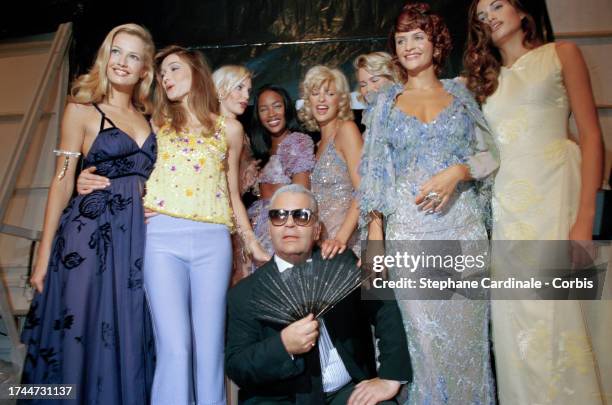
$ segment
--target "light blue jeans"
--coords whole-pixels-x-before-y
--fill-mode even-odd
[[[231,272],[232,251],[229,229],[224,225],[200,222],[162,215],[152,217],[147,227],[144,272],[144,283],[152,315],[155,334],[157,361],[152,392],[151,405],[226,404],[224,381],[224,341],[226,306],[226,298]]]

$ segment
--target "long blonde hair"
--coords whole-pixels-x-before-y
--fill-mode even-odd
[[[334,83],[337,91],[340,95],[338,119],[345,121],[354,119],[354,115],[351,109],[350,102],[350,90],[347,78],[339,69],[332,69],[322,65],[316,65],[308,70],[300,86],[300,96],[304,101],[304,105],[298,112],[298,117],[308,131],[317,131],[320,129],[312,110],[308,96],[313,89],[319,89],[324,85]]]
[[[82,104],[98,103],[103,102],[110,92],[110,86],[106,71],[114,38],[120,33],[124,33],[138,37],[143,41],[144,45],[143,61],[144,65],[144,77],[138,81],[132,93],[132,103],[142,114],[149,114],[151,110],[151,104],[149,97],[154,76],[153,59],[155,48],[152,37],[148,30],[137,24],[130,23],[117,26],[109,32],[98,50],[95,61],[87,73],[75,78],[71,88],[69,101]]]
[[[153,122],[159,128],[168,122],[172,129],[178,132],[185,130],[188,122],[188,112],[180,101],[173,101],[169,100],[163,87],[160,72],[162,61],[170,55],[175,54],[190,67],[192,75],[192,81],[188,99],[189,108],[204,127],[213,130],[214,124],[211,114],[219,114],[219,105],[216,98],[216,92],[212,78],[211,69],[201,53],[197,51],[192,51],[177,45],[171,45],[158,52],[155,57],[156,71],[156,82]]]

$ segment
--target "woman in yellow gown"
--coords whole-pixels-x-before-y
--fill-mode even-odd
[[[538,32],[534,18],[518,0],[474,0],[470,9],[470,30],[465,62],[468,72],[468,85],[482,105],[483,112],[491,128],[500,153],[500,167],[495,180],[493,195],[493,239],[521,241],[544,240],[591,241],[593,219],[595,212],[595,194],[601,183],[602,153],[601,135],[587,69],[579,49],[572,43],[546,43]],[[585,314],[586,303],[578,301],[493,301],[492,308],[493,334],[500,404],[599,404],[605,402],[600,372]],[[575,116],[580,139],[579,145],[568,138],[568,119],[571,111]],[[515,267],[525,256],[525,244],[517,243],[521,252],[513,251],[511,263]],[[556,259],[553,255],[546,256],[539,252],[537,267],[543,268]],[[501,242],[499,246],[507,249],[510,242]]]

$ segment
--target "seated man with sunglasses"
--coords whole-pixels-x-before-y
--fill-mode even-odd
[[[361,301],[359,289],[345,298],[319,320],[310,315],[285,327],[258,319],[253,303],[253,293],[265,272],[281,272],[311,259],[315,267],[323,260],[319,250],[312,251],[320,233],[317,203],[312,193],[301,185],[293,184],[279,188],[272,197],[269,212],[270,232],[275,254],[271,260],[230,290],[228,297],[228,321],[226,339],[226,373],[240,388],[240,405],[261,404],[324,404],[343,405],[396,404],[392,400],[398,392],[401,383],[411,380],[410,358],[400,313],[395,301]],[[357,258],[348,250],[331,259],[331,263],[352,260],[356,266]],[[378,340],[380,366],[377,373],[371,325],[375,326],[375,334]]]

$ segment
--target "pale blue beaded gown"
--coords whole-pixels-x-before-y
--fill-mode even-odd
[[[453,241],[487,240],[485,224],[488,194],[483,182],[476,181],[460,183],[450,202],[441,213],[429,215],[419,209],[414,202],[421,185],[437,173],[455,164],[468,164],[475,179],[486,179],[498,166],[490,143],[481,134],[486,125],[478,106],[464,85],[456,80],[442,80],[445,90],[453,96],[453,101],[432,122],[426,123],[395,108],[395,99],[404,90],[401,85],[394,86],[377,95],[369,107],[365,121],[366,127],[364,153],[360,167],[361,181],[359,196],[363,220],[370,211],[380,211],[385,217],[385,238],[389,255],[394,241],[446,240]],[[495,393],[489,343],[489,305],[488,301],[448,300],[418,300],[419,296],[405,290],[395,290],[406,330],[414,375],[413,381],[409,384],[407,404],[495,404]],[[390,269],[390,278],[397,278],[402,275]],[[401,247],[412,249],[416,245],[404,243]],[[463,249],[468,243],[458,242]]]

